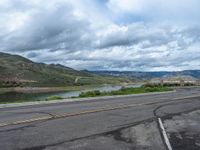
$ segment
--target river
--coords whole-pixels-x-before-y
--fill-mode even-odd
[[[111,85],[105,85],[103,86],[97,87],[92,89],[88,89],[79,91],[63,92],[57,92],[39,93],[26,93],[12,92],[8,92],[0,94],[0,103],[10,102],[14,102],[22,100],[30,101],[41,100],[45,100],[53,96],[58,96],[62,98],[68,98],[80,96],[78,95],[82,92],[97,90],[98,90],[102,92],[105,91],[105,92],[116,91],[122,88],[122,86],[116,85],[115,86]],[[139,87],[142,85],[140,84],[133,84],[131,85],[126,86],[128,87]]]

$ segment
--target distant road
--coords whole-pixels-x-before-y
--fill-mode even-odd
[[[166,149],[162,136],[157,125],[157,118],[165,119],[181,113],[189,112],[200,109],[200,88],[182,88],[173,93],[154,94],[148,95],[142,95],[127,97],[116,97],[98,100],[60,103],[35,105],[31,106],[26,106],[7,108],[0,108],[0,150],[48,150],[57,149],[61,150],[68,149],[93,149],[97,150],[114,149],[151,149],[158,150]]]

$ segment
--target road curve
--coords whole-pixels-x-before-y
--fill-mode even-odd
[[[107,98],[99,100],[64,103],[44,104],[39,105],[4,108],[0,108],[0,149],[5,150],[23,150],[64,149],[134,149],[167,149],[157,125],[157,117],[165,119],[167,117],[200,109],[200,88],[195,88],[184,88],[178,89],[173,93],[154,94],[148,95],[142,95],[126,97],[117,97]],[[148,140],[154,138],[154,141]],[[150,137],[146,139],[143,137]],[[132,133],[130,138],[130,133]]]

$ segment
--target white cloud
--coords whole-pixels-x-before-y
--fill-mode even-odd
[[[132,13],[141,12],[143,8],[143,0],[109,0],[109,2],[107,4],[108,8],[110,8],[113,12],[118,13],[122,12],[120,11],[125,12]]]
[[[198,22],[200,16],[199,1],[194,0],[182,2],[179,0],[174,1],[154,0],[111,0],[107,2],[99,0],[76,0],[27,0],[0,0],[0,50],[6,52],[16,53],[30,58],[35,61],[50,63],[58,63],[79,69],[88,69],[136,70],[168,70],[193,69],[200,68],[199,64],[200,56],[200,24],[194,22]]]
[[[12,32],[21,28],[25,25],[29,18],[28,14],[26,14],[19,12],[15,12],[17,13],[13,13],[8,16],[5,26],[9,32]]]

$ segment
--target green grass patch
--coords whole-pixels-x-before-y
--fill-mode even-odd
[[[164,87],[140,87],[138,88],[123,88],[117,91],[105,92],[101,92],[97,90],[95,91],[82,92],[78,97],[79,98],[93,97],[104,96],[122,95],[137,94],[145,93],[156,92],[161,92],[170,91],[174,90],[172,88]]]
[[[52,96],[46,99],[40,99],[36,100],[38,99],[32,100],[25,100],[21,99],[9,101],[0,101],[0,104],[6,104],[17,103],[32,102],[48,101],[58,100],[62,100],[63,98],[59,96],[54,95],[56,96]]]
[[[20,100],[7,101],[0,101],[0,104],[7,104],[18,103],[31,102],[36,102],[45,101],[49,101],[47,100],[29,100],[31,101],[24,100],[18,99]]]
[[[62,97],[55,95],[56,96],[52,96],[47,99],[47,101],[50,100],[59,100],[64,99]]]

